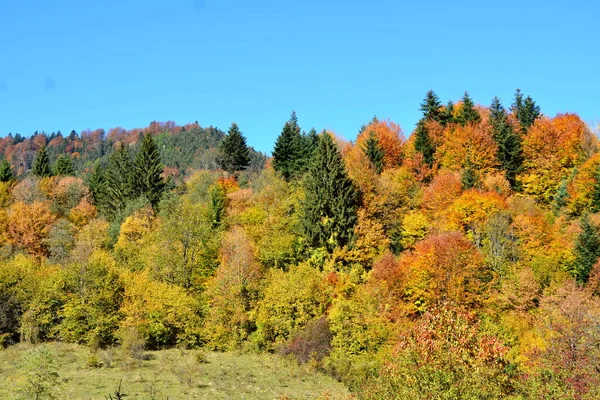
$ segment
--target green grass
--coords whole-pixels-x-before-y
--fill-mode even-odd
[[[55,390],[62,399],[104,399],[116,390],[122,380],[121,391],[127,395],[126,399],[170,399],[347,399],[351,396],[345,387],[331,378],[276,355],[262,354],[218,353],[175,349],[153,352],[144,352],[142,357],[133,358],[120,349],[111,349],[92,352],[84,347],[70,344],[52,343],[46,345],[51,351],[58,366],[60,386]],[[33,346],[22,344],[0,351],[0,399],[17,399],[19,391],[28,384],[18,366],[31,354]]]

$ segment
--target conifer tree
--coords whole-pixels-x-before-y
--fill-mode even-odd
[[[592,199],[591,210],[592,212],[596,212],[600,211],[600,164],[597,168],[595,175],[595,180],[592,193]]]
[[[305,172],[308,168],[318,144],[319,138],[315,129],[312,127],[308,134],[303,135],[303,156],[304,160],[303,164],[304,164],[303,168]]]
[[[508,120],[508,116],[498,97],[494,97],[490,109],[490,122],[493,132],[493,137],[498,146],[497,158],[505,172],[505,176],[513,188],[517,189],[517,182],[516,177],[521,170],[523,160],[522,151],[522,141],[521,136],[514,132]]]
[[[58,157],[55,162],[54,167],[54,174],[58,176],[71,176],[75,175],[75,172],[72,160],[69,156],[63,154]]]
[[[541,115],[540,107],[536,105],[535,101],[528,95],[524,100],[521,90],[517,89],[515,93],[514,101],[511,107],[511,111],[513,112],[521,127],[521,135],[524,135],[538,117],[539,118]]]
[[[156,210],[165,190],[166,184],[162,176],[163,171],[163,167],[158,149],[153,137],[149,132],[143,136],[141,145],[136,155],[134,163],[134,178],[133,183],[134,193],[138,196],[145,196],[155,210]]]
[[[462,105],[458,112],[456,117],[456,121],[460,124],[464,126],[469,123],[474,123],[479,122],[481,118],[478,112],[475,108],[474,104],[468,93],[469,92],[465,92],[462,99]]]
[[[105,170],[101,165],[96,165],[89,175],[88,174],[87,183],[93,204],[102,212],[105,211],[106,203],[106,194],[107,190],[106,183],[106,177]]]
[[[371,131],[367,140],[364,145],[363,150],[365,154],[368,158],[377,174],[381,174],[383,170],[384,163],[383,162],[385,153],[381,147],[378,140],[373,131]]]
[[[321,133],[317,148],[305,182],[305,200],[303,204],[302,222],[303,230],[309,244],[314,247],[324,247],[331,251],[337,246],[351,245],[354,238],[354,227],[357,221],[358,193],[353,183],[348,176],[342,157],[330,134]]]
[[[33,163],[32,172],[35,176],[40,177],[48,177],[52,175],[51,164],[50,166],[50,161],[45,145],[37,153]]]
[[[465,190],[471,189],[477,186],[478,182],[478,178],[477,173],[472,163],[469,155],[467,155],[465,166],[464,170],[461,177],[461,181],[462,185]]]
[[[567,187],[568,183],[567,179],[563,179],[559,187],[558,188],[556,193],[553,198],[553,202],[552,207],[555,215],[559,214],[561,209],[566,206],[566,199],[568,195]]]
[[[220,159],[222,168],[227,171],[232,173],[246,169],[250,163],[249,149],[246,143],[246,138],[244,137],[236,123],[232,123],[228,133],[220,144]]]
[[[292,112],[290,119],[285,123],[282,131],[276,141],[273,153],[273,168],[278,172],[288,181],[304,169],[305,159],[305,142],[297,122],[296,112]]]
[[[435,145],[431,139],[424,121],[420,120],[417,124],[415,132],[415,139],[414,146],[416,151],[422,153],[425,163],[431,167],[434,161]]]
[[[454,114],[454,104],[450,99],[442,112],[441,120],[443,125],[445,125],[456,122],[455,121]]]
[[[440,101],[438,97],[433,90],[429,90],[427,93],[425,98],[421,104],[420,109],[423,113],[423,119],[427,120],[431,120],[439,122],[442,122],[443,119],[442,110],[441,111],[442,106]]]
[[[3,159],[0,163],[0,182],[8,182],[14,179],[15,177],[12,168],[10,164],[7,160]]]
[[[584,284],[587,283],[592,268],[600,256],[600,237],[598,232],[598,228],[592,225],[587,214],[582,217],[580,224],[582,230],[577,239],[574,251],[575,257],[575,277],[580,284]]]
[[[104,178],[105,182],[104,203],[109,217],[113,217],[125,208],[127,201],[133,199],[134,195],[133,180],[134,166],[127,148],[122,142],[110,156],[108,164]]]

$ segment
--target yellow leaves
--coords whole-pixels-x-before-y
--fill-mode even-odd
[[[137,244],[151,231],[154,218],[151,208],[147,207],[137,211],[134,215],[127,217],[121,226],[120,232],[116,246],[122,248],[133,244]]]
[[[507,208],[504,198],[496,192],[482,192],[475,190],[469,190],[459,197],[448,210],[448,216],[449,230],[453,229],[467,231],[477,228],[481,228],[487,219],[492,213],[503,210]]]
[[[498,164],[496,156],[497,152],[497,145],[494,140],[492,131],[490,125],[484,122],[475,125],[469,124],[466,126],[451,124],[445,129],[444,134],[443,143],[439,148],[436,157],[439,161],[440,167],[455,171],[460,171],[464,166],[465,160],[469,159],[473,166],[477,169],[481,175],[496,171]]]
[[[429,232],[431,224],[426,215],[418,211],[411,211],[404,216],[402,223],[402,236],[401,243],[404,248],[410,248],[417,242],[423,239]]]
[[[584,210],[589,209],[592,205],[592,194],[594,190],[594,186],[597,182],[597,176],[600,169],[600,153],[597,153],[578,168],[577,174],[567,188],[568,196],[567,207],[570,213],[577,215],[581,214]]]
[[[77,226],[81,227],[89,223],[89,221],[95,218],[97,214],[97,210],[95,206],[91,204],[87,198],[83,198],[77,206],[72,209],[69,214],[69,220]]]
[[[382,254],[388,247],[391,241],[385,236],[383,225],[374,219],[369,217],[364,209],[358,210],[358,222],[355,228],[356,241],[346,260],[357,263],[365,267],[369,267],[378,255]]]
[[[41,202],[37,201],[30,205],[22,202],[18,202],[12,205],[8,212],[8,221],[7,234],[9,242],[24,249],[27,252],[38,257],[47,255],[47,247],[44,242],[56,218],[51,212],[48,202]]]

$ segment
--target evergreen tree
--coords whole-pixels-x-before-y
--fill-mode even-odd
[[[109,159],[104,178],[105,182],[104,203],[109,218],[115,217],[118,213],[124,209],[128,201],[134,198],[133,180],[134,166],[127,148],[121,143],[111,155]]]
[[[224,220],[227,203],[227,198],[226,193],[223,187],[219,185],[213,185],[209,191],[211,208],[212,224],[212,228],[217,228],[221,226]]]
[[[48,177],[52,175],[51,164],[50,166],[50,161],[45,145],[37,153],[33,163],[32,172],[35,176],[40,177]]]
[[[575,277],[580,284],[584,284],[587,283],[592,268],[600,256],[600,239],[598,229],[592,225],[587,214],[582,217],[580,224],[582,230],[577,239],[574,251],[576,259],[575,260]]]
[[[65,155],[60,155],[56,160],[54,166],[54,174],[58,176],[74,176],[75,172],[72,160],[69,156]]]
[[[468,93],[469,92],[465,92],[462,99],[462,105],[458,112],[456,117],[456,121],[460,124],[464,126],[469,123],[474,123],[479,122],[481,118],[478,112],[475,108],[474,104]]]
[[[471,189],[477,186],[478,182],[478,177],[477,172],[474,167],[472,163],[469,155],[467,155],[465,166],[464,170],[461,177],[461,181],[462,185],[465,190]]]
[[[494,97],[490,109],[490,122],[493,132],[493,137],[498,146],[497,157],[502,167],[505,171],[505,176],[513,188],[517,188],[517,182],[516,178],[521,169],[523,160],[522,151],[522,141],[521,136],[514,132],[508,120],[508,116],[498,97]]]
[[[439,122],[442,122],[443,119],[442,110],[441,111],[442,106],[440,101],[438,97],[433,90],[429,90],[427,93],[425,98],[421,104],[420,109],[423,113],[423,119],[427,120],[431,120]]]
[[[331,251],[337,246],[351,245],[354,238],[354,227],[357,221],[358,194],[354,185],[347,174],[344,162],[338,148],[329,134],[323,132],[320,136],[317,148],[305,182],[305,200],[303,204],[302,225],[309,245],[316,247],[324,247]]]
[[[559,214],[561,209],[566,206],[566,199],[568,195],[567,188],[567,179],[563,179],[559,187],[558,188],[556,193],[553,198],[553,202],[552,207],[555,215]]]
[[[228,133],[223,140],[220,145],[221,158],[220,159],[222,168],[227,171],[232,173],[246,169],[250,163],[249,149],[246,143],[246,140],[236,123],[232,123]]]
[[[527,98],[523,99],[523,95],[520,89],[516,89],[514,101],[511,107],[511,111],[513,112],[521,127],[521,135],[525,134],[531,125],[533,125],[534,121],[541,116],[540,109],[529,95]]]
[[[307,170],[309,166],[317,146],[319,140],[319,136],[318,136],[316,131],[313,127],[309,132],[309,133],[303,136],[303,143],[304,141],[303,150],[304,166],[304,170]]]
[[[596,212],[600,211],[600,164],[597,168],[595,175],[595,181],[592,193],[592,201],[591,210],[592,212]]]
[[[10,164],[7,160],[3,159],[0,163],[0,182],[8,182],[14,179],[15,177],[12,168]]]
[[[305,150],[304,146],[305,142],[297,122],[296,112],[292,112],[290,119],[285,123],[282,131],[276,141],[273,153],[273,168],[278,172],[288,181],[294,176],[303,171],[305,163]]]
[[[134,178],[133,183],[134,193],[138,196],[145,196],[155,210],[156,210],[165,190],[166,184],[162,176],[163,171],[163,167],[158,149],[153,137],[149,132],[143,136],[141,144],[134,161]]]
[[[431,139],[424,121],[420,120],[417,124],[415,135],[415,139],[414,146],[416,151],[422,153],[425,163],[431,167],[434,161],[435,145]]]
[[[454,114],[454,103],[450,100],[442,112],[441,119],[443,125],[445,125],[456,122],[455,121]]]
[[[99,211],[104,212],[106,205],[106,194],[107,190],[106,185],[106,177],[105,170],[100,165],[96,165],[87,178],[87,183],[90,193],[92,201]]]
[[[367,140],[364,145],[363,150],[366,155],[370,161],[377,174],[381,174],[383,170],[384,164],[383,162],[385,153],[381,147],[377,138],[373,131],[371,131]]]

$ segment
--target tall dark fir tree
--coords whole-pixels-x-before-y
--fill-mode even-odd
[[[158,149],[153,137],[149,132],[143,136],[142,141],[135,158],[134,165],[133,185],[134,193],[138,196],[142,196],[146,197],[154,209],[158,209],[158,206],[166,187],[166,183],[162,176],[163,172],[163,167]]]
[[[303,230],[309,245],[315,247],[323,247],[331,251],[336,247],[351,245],[354,239],[354,230],[357,220],[358,193],[353,183],[348,176],[344,162],[337,146],[330,135],[324,132],[320,136],[316,151],[305,181],[305,197],[301,219]]]
[[[371,131],[368,138],[364,144],[363,151],[369,160],[374,170],[379,174],[383,171],[384,163],[384,158],[385,154],[376,136],[373,131]]]
[[[426,120],[431,120],[436,121],[442,123],[444,119],[443,116],[442,105],[438,97],[433,90],[429,90],[427,93],[425,98],[421,104],[420,109],[423,113],[423,118]]]
[[[244,137],[236,123],[232,123],[227,134],[220,145],[220,161],[223,169],[231,173],[246,169],[250,164],[250,158],[249,149],[246,143],[246,138]]]
[[[54,174],[58,176],[75,176],[75,171],[71,157],[67,155],[63,154],[58,157],[55,162],[54,167]]]
[[[49,156],[46,148],[44,145],[37,153],[33,163],[32,172],[36,176],[41,178],[46,177],[52,176],[52,171]]]
[[[3,159],[0,163],[0,182],[9,182],[15,178],[12,168],[10,164],[7,160]]]
[[[105,183],[102,188],[104,191],[102,196],[104,203],[104,207],[100,207],[105,209],[109,218],[115,217],[118,213],[124,209],[128,201],[134,198],[135,193],[133,185],[134,167],[132,160],[127,147],[121,142],[117,148],[110,156],[106,170],[103,179]]]
[[[424,120],[420,120],[417,124],[415,132],[415,137],[414,146],[415,150],[423,155],[423,159],[426,164],[432,167],[434,162],[434,157],[436,149],[433,141],[430,136]]]
[[[525,99],[520,89],[517,89],[515,93],[514,101],[511,107],[511,111],[513,112],[521,127],[521,133],[523,136],[533,124],[542,114],[539,106],[537,106],[535,101],[528,95]]]
[[[475,123],[480,122],[481,118],[478,111],[476,110],[475,105],[467,92],[465,92],[462,98],[462,104],[460,109],[458,110],[456,118],[456,122],[464,126],[470,123]]]
[[[288,181],[301,172],[303,168],[303,162],[305,155],[304,142],[295,112],[292,112],[290,119],[285,123],[281,133],[278,137],[275,144],[273,152],[273,168],[278,172]]]
[[[591,270],[600,257],[600,236],[598,230],[598,228],[591,223],[587,214],[585,214],[580,220],[581,232],[576,241],[574,252],[575,256],[575,277],[580,284],[584,284],[588,282]]]
[[[523,161],[522,148],[522,140],[520,135],[514,131],[508,119],[508,116],[498,97],[494,97],[490,106],[490,122],[493,133],[493,138],[498,147],[497,158],[502,168],[504,169],[506,178],[514,189],[518,189],[518,183],[516,177],[521,170]]]

